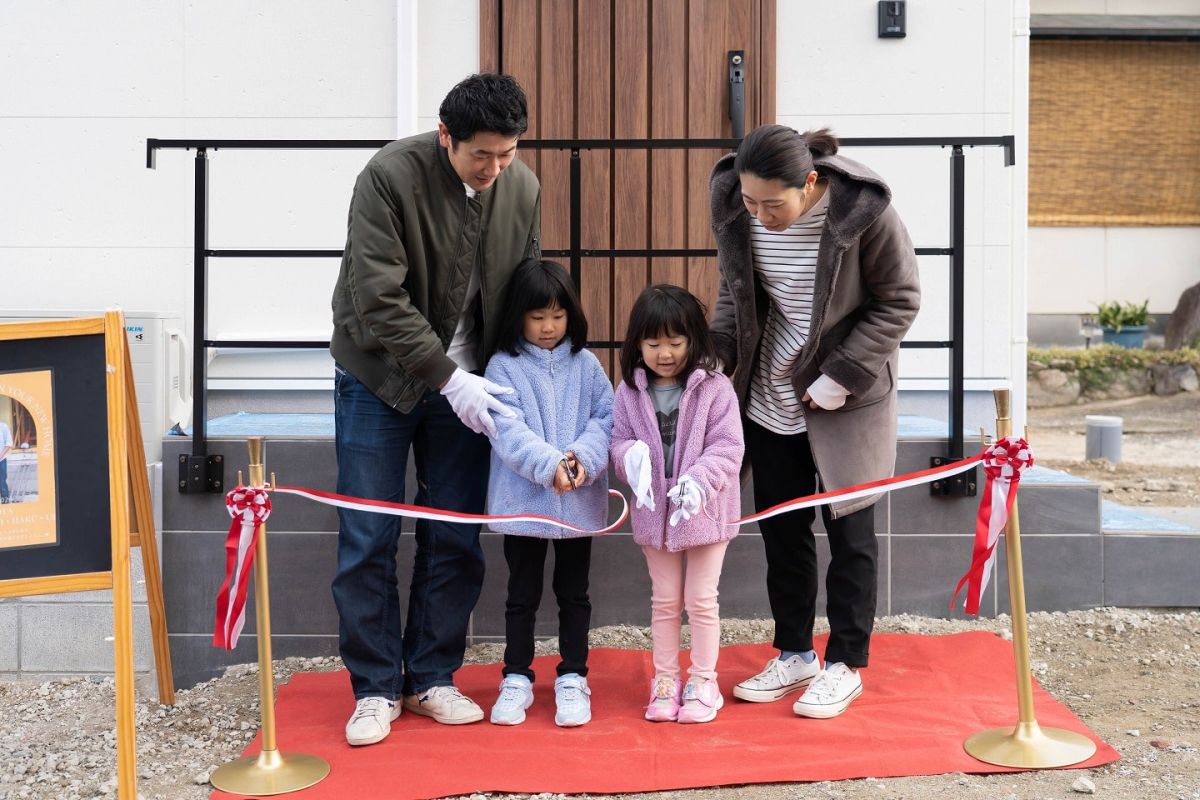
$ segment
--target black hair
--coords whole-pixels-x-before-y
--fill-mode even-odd
[[[686,337],[688,341],[687,360],[678,378],[685,382],[693,370],[699,367],[716,372],[718,358],[706,319],[706,308],[701,301],[684,288],[669,284],[657,284],[647,288],[639,295],[630,313],[626,334],[620,353],[620,364],[623,381],[635,389],[634,372],[637,367],[646,368],[641,356],[641,342],[646,339],[673,335]]]
[[[454,145],[471,138],[479,131],[497,133],[506,137],[518,137],[528,129],[528,116],[526,95],[515,79],[507,75],[493,73],[472,74],[451,89],[440,105],[439,118],[449,131]]]
[[[803,189],[809,173],[814,169],[814,159],[835,154],[838,150],[839,141],[829,128],[807,131],[802,134],[787,126],[769,124],[758,127],[749,133],[739,145],[735,159],[735,170],[739,175],[748,173],[764,180],[779,179],[786,186]]]
[[[496,350],[519,356],[524,327],[524,313],[557,305],[567,312],[567,335],[572,341],[571,352],[577,353],[586,346],[588,326],[577,291],[566,269],[559,262],[531,258],[522,262],[515,268],[508,285],[506,300],[501,316]]]

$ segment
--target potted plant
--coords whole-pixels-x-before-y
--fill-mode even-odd
[[[1122,304],[1115,301],[1099,304],[1096,320],[1101,327],[1103,334],[1103,342],[1127,348],[1142,348],[1148,326],[1148,300],[1139,305],[1131,302]]]

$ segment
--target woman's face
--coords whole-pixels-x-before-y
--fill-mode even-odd
[[[813,191],[817,173],[811,171],[803,189],[785,185],[781,179],[764,179],[750,173],[740,173],[742,199],[749,213],[760,221],[763,226],[771,231],[778,232],[786,229],[799,218],[806,208],[808,195]]]

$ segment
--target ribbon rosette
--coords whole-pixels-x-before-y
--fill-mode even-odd
[[[213,641],[214,645],[231,651],[236,645],[245,621],[245,607],[248,582],[252,569],[258,537],[262,525],[271,514],[271,500],[264,488],[239,487],[226,494],[226,508],[232,519],[226,542],[226,576],[218,594]]]
[[[1006,526],[1013,508],[1022,474],[1033,465],[1034,459],[1028,444],[1024,439],[1011,439],[1006,437],[985,448],[983,455],[985,486],[977,517],[972,561],[969,570],[956,585],[951,605],[952,609],[961,590],[966,583],[965,611],[969,614],[978,614],[982,595],[987,586],[994,567],[999,536]]]

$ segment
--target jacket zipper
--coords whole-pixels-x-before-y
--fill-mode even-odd
[[[685,383],[681,392],[676,423],[676,447],[672,464],[673,470],[673,477],[678,478],[674,473],[678,471],[680,448],[680,421],[684,418],[683,409],[684,399],[688,396],[690,387]],[[648,383],[646,391],[643,392],[644,402],[649,412],[649,418],[652,422],[652,427],[657,428],[657,416],[649,393],[652,385]],[[667,532],[669,515],[665,515],[662,530],[662,550],[667,551]],[[664,466],[664,481],[665,479],[665,452],[661,437],[661,431],[655,431],[659,434],[656,438]],[[666,511],[666,500],[665,493],[660,502],[664,503],[664,514]]]

